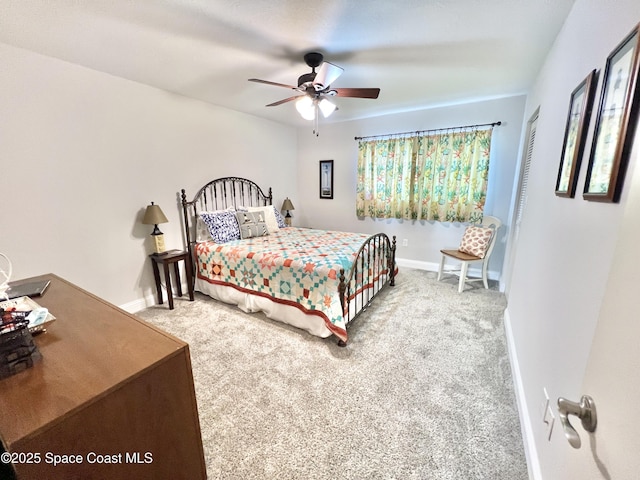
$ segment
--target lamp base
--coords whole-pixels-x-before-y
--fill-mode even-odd
[[[154,241],[154,255],[161,255],[166,254],[166,250],[164,241],[164,237],[162,233],[158,234],[152,235],[152,237]]]

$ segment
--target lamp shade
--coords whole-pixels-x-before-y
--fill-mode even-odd
[[[336,105],[329,101],[325,98],[324,98],[317,104],[320,109],[324,117],[325,118],[329,117],[336,109]]]
[[[281,210],[294,210],[294,207],[290,199],[287,197],[283,202]]]
[[[313,99],[307,95],[305,95],[300,97],[300,99],[296,101],[296,108],[302,117],[306,120],[315,120],[315,105]]]
[[[168,223],[168,220],[164,214],[159,206],[151,202],[151,205],[147,206],[142,222],[144,224],[155,225],[163,223]]]
[[[312,98],[307,95],[300,97],[296,102],[296,108],[302,117],[307,120],[315,120],[318,108],[322,113],[324,118],[329,117],[337,108],[337,106],[325,98],[320,99],[316,98]]]

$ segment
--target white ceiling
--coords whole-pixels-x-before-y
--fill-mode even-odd
[[[0,0],[0,42],[26,49],[196,99],[294,126],[304,125],[292,102],[268,109],[265,105],[296,94],[284,88],[248,82],[251,77],[297,86],[297,77],[311,70],[301,58],[307,51],[321,51],[326,60],[345,68],[333,87],[381,87],[379,99],[335,98],[340,110],[324,122],[345,120],[524,93],[530,87],[574,0],[225,0]]]

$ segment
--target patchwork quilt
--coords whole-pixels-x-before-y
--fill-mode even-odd
[[[338,292],[340,268],[345,270],[345,278],[349,277],[356,255],[370,235],[289,227],[281,229],[269,235],[219,244],[212,241],[197,243],[196,250],[198,262],[196,273],[199,278],[213,284],[229,286],[247,293],[268,297],[273,301],[294,306],[311,315],[321,316],[330,331],[343,340],[347,339],[346,326]],[[371,265],[358,265],[358,270],[372,270],[376,281],[388,273],[385,259],[372,253],[365,257]],[[362,285],[363,275],[359,274],[356,285],[350,288],[351,297],[371,285]]]

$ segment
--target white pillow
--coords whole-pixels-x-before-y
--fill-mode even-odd
[[[196,219],[196,234],[195,243],[199,243],[212,240],[212,238],[209,231],[209,227],[205,224],[200,215],[198,215]]]
[[[273,205],[268,205],[266,206],[258,207],[254,207],[250,206],[245,208],[251,212],[263,212],[265,217],[265,222],[269,233],[277,232],[280,228],[278,225]]]

